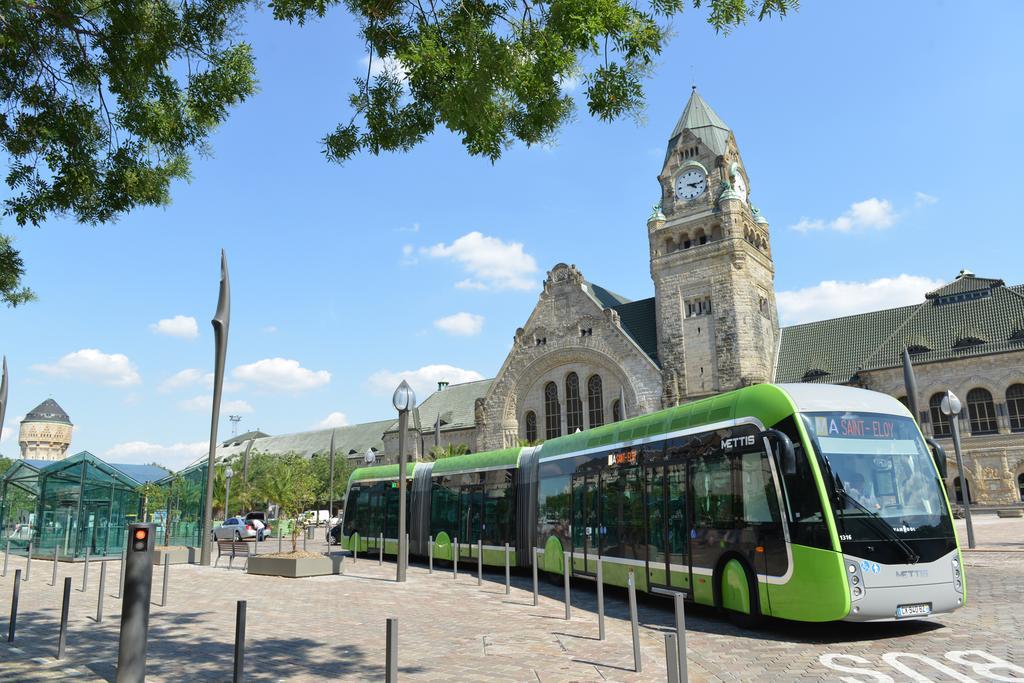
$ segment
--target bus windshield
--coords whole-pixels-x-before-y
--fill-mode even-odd
[[[952,535],[940,481],[930,454],[913,420],[907,417],[873,413],[819,412],[808,413],[806,422],[813,436],[821,458],[835,480],[836,508],[841,523],[874,516],[883,521],[892,532],[875,524],[846,524],[846,540],[855,541],[881,537],[901,543],[903,538],[923,538]]]

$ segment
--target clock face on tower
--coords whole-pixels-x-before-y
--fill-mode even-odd
[[[741,200],[745,203],[747,202],[747,190],[742,173],[737,172],[734,183],[735,190],[739,195]]]
[[[693,200],[700,196],[707,188],[707,179],[705,173],[700,169],[695,167],[691,167],[686,169],[676,178],[675,191],[678,198],[685,200]]]

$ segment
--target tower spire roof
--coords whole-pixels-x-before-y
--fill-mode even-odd
[[[694,85],[689,99],[684,110],[673,131],[671,137],[672,142],[686,130],[690,130],[706,144],[711,150],[720,155],[726,151],[728,137],[731,131],[729,127],[714,111],[700,95]]]

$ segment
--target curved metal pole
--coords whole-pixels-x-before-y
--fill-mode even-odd
[[[211,427],[208,456],[208,465],[202,534],[200,565],[209,566],[211,561],[211,549],[208,538],[212,530],[212,517],[214,470],[220,407],[230,319],[230,286],[226,255],[222,249],[221,260],[221,273],[220,288],[217,309],[214,317],[211,321],[214,330],[215,342],[215,365]]]

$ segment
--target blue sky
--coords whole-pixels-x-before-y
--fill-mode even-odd
[[[751,181],[751,197],[770,221],[783,324],[919,301],[924,291],[964,269],[1022,283],[1018,208],[1024,95],[1017,86],[1024,60],[1018,29],[1024,22],[1024,3],[988,4],[984,13],[957,2],[842,3],[806,1],[795,15],[717,35],[690,10],[647,85],[648,107],[643,122],[597,123],[582,108],[553,148],[512,148],[496,164],[468,157],[455,137],[442,132],[408,154],[358,157],[341,168],[324,161],[318,140],[347,114],[344,97],[366,62],[350,21],[342,10],[300,30],[255,13],[246,29],[257,55],[261,94],[238,108],[212,139],[212,157],[195,159],[193,181],[175,186],[170,208],[141,210],[111,225],[94,228],[56,219],[39,229],[19,229],[5,218],[1,229],[16,236],[40,301],[15,309],[0,309],[0,347],[11,367],[10,405],[0,452],[15,456],[17,424],[26,411],[51,395],[68,411],[76,427],[72,451],[86,449],[116,462],[162,462],[176,467],[201,455],[208,435],[212,332],[221,247],[227,250],[233,286],[233,313],[221,436],[230,435],[229,413],[242,414],[241,428],[280,433],[390,417],[390,390],[402,375],[412,378],[422,397],[436,381],[493,377],[536,301],[545,272],[560,261],[577,264],[587,278],[633,299],[652,295],[644,222],[658,196],[657,176],[667,140],[695,80],[703,96],[735,132]]]

